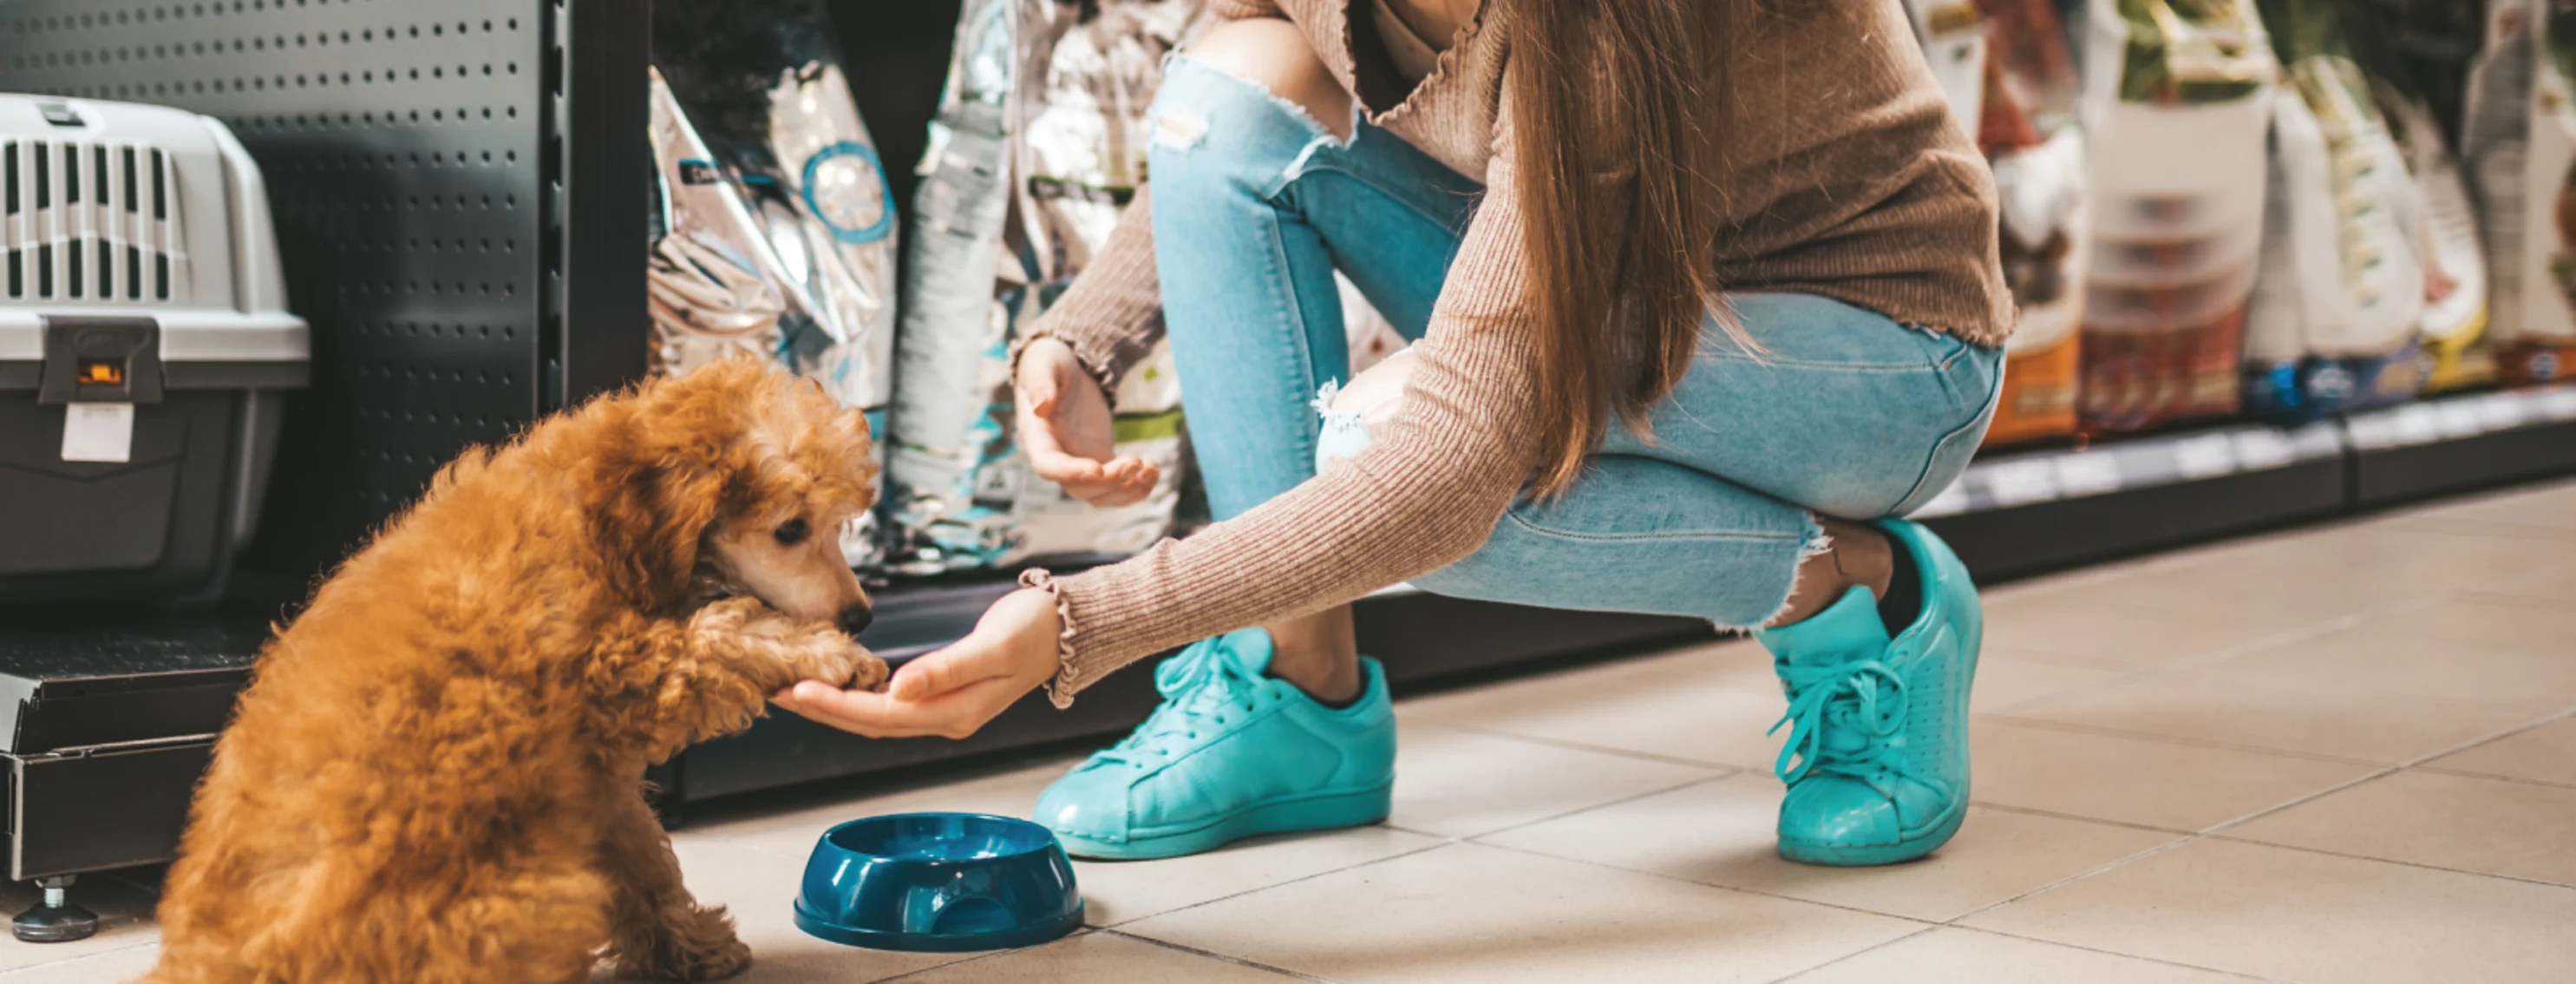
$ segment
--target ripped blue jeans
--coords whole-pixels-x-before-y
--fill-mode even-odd
[[[1784,605],[1801,558],[1823,540],[1814,514],[1861,520],[1907,513],[1943,490],[1968,463],[1992,416],[2001,378],[2001,354],[1820,296],[1743,292],[1729,297],[1740,320],[1767,351],[1757,360],[1709,325],[1691,372],[1654,414],[1651,446],[1614,428],[1590,469],[1564,497],[1514,506],[1478,553],[1412,583],[1439,594],[1542,606],[1702,617],[1722,626],[1759,625]],[[1150,160],[1158,273],[1189,426],[1215,517],[1233,517],[1313,476],[1319,457],[1355,452],[1367,438],[1355,419],[1335,419],[1329,448],[1316,402],[1319,388],[1347,381],[1348,345],[1334,272],[1338,268],[1407,338],[1420,339],[1482,187],[1389,133],[1361,122],[1346,143],[1268,91],[1183,56],[1173,59],[1157,102]]]

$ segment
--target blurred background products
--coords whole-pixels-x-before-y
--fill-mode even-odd
[[[653,372],[676,374],[743,352],[771,359],[821,383],[843,405],[864,409],[873,432],[883,438],[892,385],[897,217],[882,162],[853,101],[818,0],[762,0],[722,5],[684,2],[656,4],[650,126],[657,177],[649,273]],[[874,516],[861,516],[843,533],[845,556],[866,567],[879,563],[881,539]]]
[[[2000,209],[1999,243],[2005,278],[2018,306],[2020,323],[2007,348],[2007,369],[1995,417],[1985,439],[1989,447],[2073,434],[2077,428],[2076,402],[2086,270],[2091,238],[2086,208],[2086,148],[2080,115],[2082,88],[2064,25],[2050,0],[1985,0],[1975,7],[1981,66],[1976,85],[1973,135],[1993,167]]]
[[[1093,509],[1030,474],[1013,437],[1008,355],[1012,343],[1081,271],[1144,180],[1149,110],[1164,56],[1200,24],[1200,0],[1137,0],[1071,4],[1040,0],[970,0],[963,9],[949,80],[922,165],[899,343],[891,469],[892,566],[903,573],[925,573],[1006,565],[1034,556],[1111,556],[1137,552],[1173,530],[1188,467],[1177,377],[1162,345],[1132,369],[1114,394],[1118,450],[1161,465],[1163,479],[1144,502],[1116,509]]]
[[[2100,435],[2149,429],[2173,421],[2231,414],[2237,410],[2242,329],[2260,249],[2265,197],[2266,142],[2278,65],[2249,0],[2117,0],[2115,17],[2108,0],[2097,0],[2093,29],[2122,33],[2118,89],[2093,135],[2089,176],[2094,245],[2088,277],[2078,408],[2083,430]]]
[[[2571,307],[2571,290],[2576,290],[2576,200],[2567,193],[2576,167],[2576,105],[2571,105],[2571,77],[2576,77],[2576,4],[2563,0],[2489,0],[2481,50],[2471,67],[2466,88],[2462,146],[2485,218],[2494,303],[2491,331],[2499,373],[2509,383],[2541,383],[2568,377],[2576,348],[2576,307]]]
[[[2274,101],[2270,172],[2260,268],[2245,335],[2245,399],[2249,414],[2299,423],[2334,412],[2399,402],[2422,391],[2427,366],[2416,336],[2427,295],[2423,208],[2418,187],[2366,79],[2349,55],[2336,10],[2324,0],[2267,0],[2262,6],[2288,82]]]

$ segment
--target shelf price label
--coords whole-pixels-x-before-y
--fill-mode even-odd
[[[2531,402],[2541,411],[2541,415],[2553,420],[2576,419],[2576,387],[2566,387],[2535,396]]]
[[[2439,414],[2433,407],[2417,404],[2402,408],[2395,415],[2393,436],[2395,443],[2407,445],[2429,443],[2441,439],[2442,431]]]
[[[2283,433],[2268,429],[2242,431],[2234,436],[2234,450],[2239,463],[2245,470],[2263,470],[2288,466],[2296,461],[2296,449],[2291,439]]]
[[[2438,428],[2443,438],[2450,439],[2470,437],[2485,432],[2488,428],[2485,416],[2472,401],[2464,400],[2444,401],[2438,405]]]
[[[1987,469],[1986,482],[1989,494],[1997,507],[2009,507],[2060,498],[2055,462],[2046,458],[2000,462]]]
[[[2105,494],[2118,491],[2122,484],[2122,476],[2116,456],[2104,451],[2078,451],[2057,459],[2056,476],[2057,485],[2066,497],[2077,497]]]
[[[2228,434],[2212,434],[2179,440],[2174,443],[2172,452],[2177,470],[2184,480],[2196,480],[2222,475],[2238,469],[2234,439]]]
[[[2530,409],[2519,395],[2510,393],[2495,393],[2475,401],[2487,430],[2498,431],[2522,427],[2527,421]]]

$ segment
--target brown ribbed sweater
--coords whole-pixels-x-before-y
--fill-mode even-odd
[[[1128,662],[1209,635],[1320,610],[1457,561],[1481,546],[1536,466],[1532,433],[1555,424],[1530,391],[1532,334],[1518,302],[1524,283],[1504,92],[1510,2],[1495,0],[1442,54],[1434,71],[1406,93],[1353,0],[1212,0],[1223,17],[1281,17],[1297,25],[1345,88],[1360,95],[1368,119],[1463,174],[1482,176],[1488,190],[1449,272],[1398,412],[1372,431],[1370,448],[1258,508],[1117,564],[1058,579],[1031,570],[1023,583],[1055,591],[1062,620],[1061,669],[1049,691],[1057,703]],[[1987,346],[2003,341],[2014,315],[1998,264],[1994,194],[1985,162],[1951,116],[1896,0],[1805,0],[1792,13],[1760,18],[1729,61],[1730,83],[1742,102],[1728,175],[1732,212],[1719,248],[1717,280],[1736,291],[1791,291],[1822,295]],[[1148,195],[1140,195],[1098,256],[1030,335],[1062,339],[1103,380],[1116,380],[1162,330]],[[1402,101],[1381,110],[1379,93],[1395,93]]]

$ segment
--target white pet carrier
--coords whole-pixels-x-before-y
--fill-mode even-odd
[[[289,313],[259,168],[221,122],[161,106],[0,94],[0,249],[0,535],[0,604],[102,598],[203,599],[219,591],[234,554],[252,533],[278,433],[280,390],[304,387],[309,375],[308,326]]]

